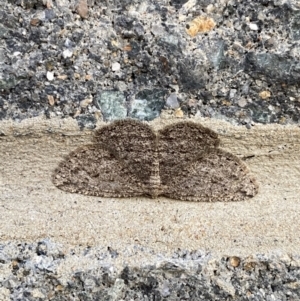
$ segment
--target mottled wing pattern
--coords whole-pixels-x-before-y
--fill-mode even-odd
[[[209,202],[224,201],[242,201],[257,194],[258,186],[254,178],[249,175],[246,165],[239,159],[235,156],[229,153],[219,149],[210,149],[209,152],[201,154],[198,159],[188,165],[182,164],[180,172],[177,172],[175,176],[171,175],[167,182],[167,186],[164,191],[163,195],[174,199],[178,199],[188,201],[204,201]]]
[[[176,124],[168,126],[159,131],[158,135],[159,137],[158,148],[160,168],[160,175],[162,184],[167,184],[169,180],[181,173],[183,166],[187,166],[197,158],[198,158],[201,153],[209,149],[218,147],[219,141],[217,134],[211,130],[202,126],[202,125],[191,122],[181,122]]]
[[[198,124],[190,122],[182,122],[164,128],[156,135],[148,125],[132,120],[121,120],[104,127],[96,132],[95,144],[79,148],[73,152],[59,165],[53,176],[53,182],[58,188],[70,192],[75,192],[93,196],[112,197],[121,197],[150,196],[155,197],[159,194],[170,198],[191,201],[240,201],[255,195],[258,190],[258,185],[248,172],[246,165],[235,156],[222,150],[218,149],[219,141],[216,133]]]
[[[136,176],[128,171],[114,155],[96,145],[92,145],[82,147],[69,154],[64,161],[63,160],[53,174],[53,183],[59,188],[68,192],[85,194],[86,195],[108,197],[131,197],[145,195],[146,188]]]
[[[156,135],[148,125],[138,121],[130,119],[126,119],[113,122],[113,123],[96,131],[95,138],[95,142],[115,156],[115,158],[122,162],[123,166],[127,168],[129,173],[136,175],[142,182],[148,182],[151,174],[151,169],[156,146]]]

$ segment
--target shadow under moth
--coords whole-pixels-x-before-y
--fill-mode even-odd
[[[159,196],[188,201],[205,201],[209,202],[224,201],[242,201],[257,194],[258,186],[254,178],[250,175],[246,166],[239,158],[218,148],[220,141],[216,133],[209,129],[190,121],[186,121],[167,126],[157,132],[153,131],[149,125],[132,119],[125,119],[116,121],[96,131],[93,144],[81,147],[70,153],[59,165],[53,175],[53,183],[59,188],[68,192],[94,196],[109,197],[129,197],[146,196],[154,198]]]

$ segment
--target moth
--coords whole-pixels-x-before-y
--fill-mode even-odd
[[[167,126],[155,133],[149,125],[132,119],[125,119],[116,121],[96,131],[93,144],[80,147],[68,155],[59,165],[53,175],[53,183],[59,188],[67,192],[104,197],[130,197],[147,196],[153,198],[160,196],[187,201],[205,201],[210,202],[223,201],[242,201],[257,194],[258,188],[256,180],[250,175],[247,167],[238,157],[218,148],[220,141],[217,134],[208,128],[190,121],[186,121]]]

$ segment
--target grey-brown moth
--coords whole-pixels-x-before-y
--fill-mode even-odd
[[[109,197],[131,197],[146,196],[154,198],[164,196],[169,198],[190,201],[206,201],[210,202],[223,201],[242,201],[257,194],[258,186],[255,179],[250,175],[247,167],[239,158],[218,148],[220,141],[217,134],[213,131],[198,124],[188,121],[180,122],[166,127],[156,132],[148,125],[139,121],[128,119],[113,122],[96,131],[93,144],[81,147],[70,153],[59,165],[53,175],[53,182],[56,186],[64,191],[94,196]]]

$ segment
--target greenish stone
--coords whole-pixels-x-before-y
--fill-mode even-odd
[[[295,15],[291,25],[291,30],[293,38],[293,39],[298,40],[300,40],[300,13],[299,13],[295,14]]]
[[[89,115],[87,116],[80,116],[76,117],[78,124],[78,125],[82,131],[85,128],[89,129],[93,129],[97,126],[95,125],[97,121],[95,117],[93,116],[89,116]]]
[[[8,29],[7,28],[0,24],[0,38],[5,38],[8,34]]]
[[[220,69],[225,58],[224,55],[224,50],[225,44],[223,40],[217,40],[219,41],[214,41],[210,43],[210,45],[204,49],[207,57],[210,62],[215,69]]]
[[[266,108],[260,107],[262,106],[256,103],[254,104],[255,103],[248,105],[248,109],[251,113],[252,119],[256,122],[265,124],[270,123],[271,116],[271,112]]]
[[[129,112],[129,117],[141,120],[149,121],[157,118],[160,114],[165,104],[165,96],[168,91],[157,89],[150,90],[146,89],[141,91],[136,95],[134,100],[132,101],[131,106]]]
[[[3,90],[8,90],[14,87],[17,83],[16,78],[12,76],[8,77],[5,78],[0,76],[0,89]]]
[[[127,117],[126,97],[125,96],[122,92],[118,91],[110,91],[106,90],[108,91],[101,91],[101,93],[100,94],[96,96],[96,100],[101,111],[104,119],[106,121],[110,121],[119,119],[123,119]]]

